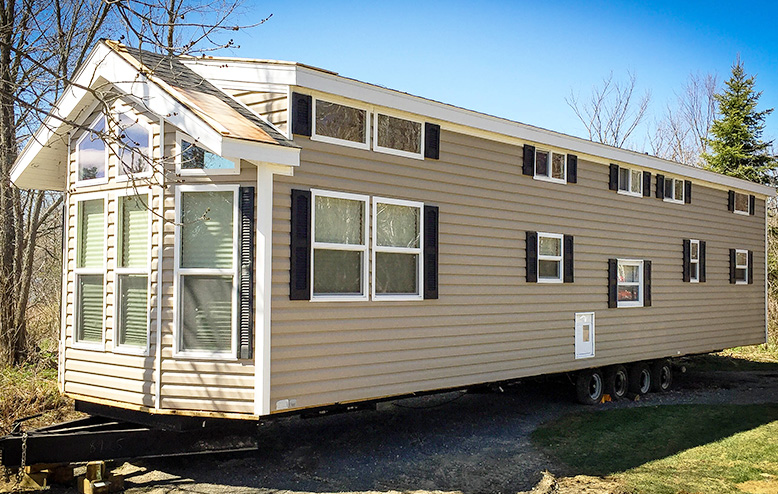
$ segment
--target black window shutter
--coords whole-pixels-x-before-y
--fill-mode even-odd
[[[690,204],[692,199],[692,182],[685,179],[684,184],[684,201],[686,204]]]
[[[698,277],[700,282],[706,282],[706,241],[700,241],[699,246],[699,273]]]
[[[537,253],[538,237],[537,232],[531,231],[526,231],[526,282],[537,282],[537,263],[538,251]]]
[[[729,253],[730,261],[730,284],[736,283],[736,249],[730,249],[730,255]]]
[[[618,190],[619,174],[619,166],[615,164],[610,164],[609,177],[609,189],[617,191]]]
[[[567,183],[577,183],[577,155],[567,154]]]
[[[643,306],[648,307],[652,306],[651,278],[651,270],[652,264],[650,260],[644,260],[644,296],[643,298],[644,302]]]
[[[748,271],[747,280],[748,284],[753,284],[753,253],[750,249],[748,252]]]
[[[574,283],[574,237],[571,235],[564,235],[564,258],[563,263],[564,272],[563,279],[564,283]]]
[[[734,209],[735,203],[735,193],[733,190],[729,190],[728,195],[728,209],[730,212],[734,212],[735,208]]]
[[[251,359],[253,355],[254,325],[254,275],[253,270],[254,246],[254,201],[255,187],[240,187],[239,199],[240,203],[240,223],[239,256],[240,260],[239,283],[239,359]]]
[[[439,160],[440,140],[440,125],[429,123],[425,123],[425,145],[424,154],[425,158]]]
[[[749,214],[751,215],[755,215],[755,196],[750,194],[749,199]]]
[[[656,188],[655,197],[661,199],[665,198],[664,193],[664,189],[665,179],[664,175],[658,174],[656,176]]]
[[[617,273],[617,267],[618,263],[617,259],[608,259],[608,308],[614,308],[618,307],[617,292],[618,292]]]
[[[535,161],[535,147],[527,144],[525,144],[523,148],[523,175],[534,175]]]
[[[690,282],[690,249],[691,243],[689,239],[683,239],[683,282]]]
[[[438,299],[439,259],[439,208],[436,206],[424,205],[424,299]]]
[[[313,112],[311,96],[297,93],[292,93],[292,133],[302,135],[311,136],[312,132],[312,116]]]
[[[643,174],[643,196],[646,197],[650,197],[651,193],[651,173],[649,172],[644,171]]]
[[[310,285],[311,213],[311,191],[292,189],[292,196],[290,241],[291,245],[290,266],[290,300],[310,300]]]

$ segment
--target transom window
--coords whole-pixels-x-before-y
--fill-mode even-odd
[[[231,174],[239,172],[239,168],[237,162],[227,158],[217,155],[194,143],[194,140],[181,136],[178,137],[179,149],[179,154],[176,165],[177,169],[177,173],[184,175],[225,174]]]
[[[643,196],[643,175],[642,171],[621,167],[619,167],[619,192],[629,195],[639,196]]]
[[[339,300],[346,299],[367,300],[367,261],[368,255],[367,232],[368,197],[360,195],[312,190],[313,211],[312,216],[313,227],[312,258],[312,299],[325,300]]]
[[[423,126],[421,122],[414,121],[383,114],[376,113],[374,148],[377,151],[403,156],[423,159],[423,151],[422,147],[423,139]]]
[[[749,255],[748,250],[741,250],[739,249],[735,251],[735,282],[738,284],[748,284],[748,259]]]
[[[150,171],[151,149],[151,133],[147,125],[125,113],[119,113],[117,117],[117,123],[118,147],[117,152],[119,167],[118,176],[126,176],[146,173]]]
[[[106,130],[106,122],[105,118],[102,114],[93,122],[88,131],[83,134],[77,142],[76,147],[77,175],[77,182],[94,183],[104,182],[106,179],[106,173],[107,151],[103,136]]]
[[[618,307],[638,307],[643,305],[643,260],[627,260],[619,259],[617,267],[617,297]]]
[[[563,261],[563,235],[559,234],[545,233],[538,233],[538,282],[562,282],[563,270],[562,259]]]
[[[421,256],[423,247],[421,234],[423,227],[423,203],[373,197],[373,299],[401,299],[405,300],[422,298],[421,286],[422,270]]]
[[[105,244],[105,202],[103,198],[91,200],[82,200],[77,203],[77,236],[75,277],[76,275],[76,310],[74,339],[78,343],[103,344],[104,300]]]
[[[149,245],[150,212],[148,194],[134,194],[119,197],[119,224],[117,230],[119,234],[116,274],[117,284],[117,327],[116,344],[120,349],[124,348],[145,350],[147,346],[148,323]]]
[[[699,282],[700,266],[700,244],[699,240],[695,240],[691,239],[689,243],[689,274],[690,282]]]
[[[535,159],[535,178],[543,179],[565,183],[566,181],[566,156],[565,154],[542,150],[536,150]]]
[[[680,179],[666,177],[664,183],[664,201],[683,203],[684,201],[684,181]]]
[[[748,194],[746,194],[735,192],[734,195],[734,212],[741,214],[750,214],[750,199]]]
[[[314,97],[314,113],[312,133],[312,139],[366,149],[369,145],[368,141],[369,115],[367,110],[320,99]]]
[[[235,341],[237,302],[237,241],[238,229],[237,186],[202,185],[198,186],[178,186],[177,191],[177,231],[179,237],[177,259],[178,282],[177,291],[179,320],[177,326],[179,332],[176,342],[178,351],[198,355],[235,355],[237,350]]]

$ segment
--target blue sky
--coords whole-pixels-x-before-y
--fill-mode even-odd
[[[477,2],[365,1],[300,1],[264,2],[245,0],[242,22],[247,24],[272,13],[272,18],[260,27],[234,34],[239,47],[231,55],[297,61],[332,70],[348,77],[529,124],[584,137],[585,130],[565,101],[572,89],[585,99],[593,87],[612,71],[615,79],[626,79],[628,70],[636,74],[639,92],[652,91],[651,120],[658,118],[667,104],[672,102],[690,73],[716,73],[721,83],[729,77],[730,67],[739,53],[748,73],[756,76],[757,89],[763,91],[759,109],[778,107],[778,2],[699,2],[519,2],[481,1]],[[768,117],[765,139],[778,138],[778,113]],[[644,144],[645,128],[639,130],[632,144],[640,149]]]

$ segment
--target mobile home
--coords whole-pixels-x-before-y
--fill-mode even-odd
[[[669,385],[668,358],[766,341],[766,199],[775,193],[772,188],[372,85],[299,63],[227,58],[169,58],[105,41],[99,43],[52,114],[19,156],[11,177],[19,187],[65,191],[66,201],[59,380],[62,392],[81,402],[149,413],[243,419],[552,373],[578,372],[580,398],[596,402],[604,389],[621,396],[630,380],[638,390]]]

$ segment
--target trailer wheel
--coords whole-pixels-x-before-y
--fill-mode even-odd
[[[624,398],[629,390],[629,376],[626,367],[622,365],[615,365],[606,369],[605,376],[605,393],[609,394],[614,399],[620,399]]]
[[[651,367],[652,379],[651,389],[655,392],[661,392],[669,390],[672,386],[673,378],[672,366],[669,360],[660,360],[653,363]]]
[[[647,394],[652,388],[652,374],[648,365],[644,363],[637,363],[632,365],[629,371],[629,391],[636,394]]]
[[[576,394],[579,402],[586,405],[594,405],[601,402],[604,391],[604,379],[601,369],[587,369],[577,373],[576,384]]]

